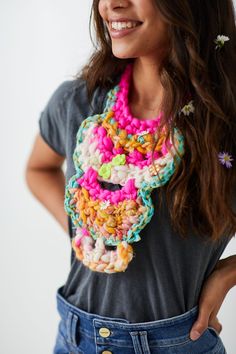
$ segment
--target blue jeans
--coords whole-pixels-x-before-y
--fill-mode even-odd
[[[194,341],[190,339],[189,335],[192,325],[197,317],[198,305],[183,314],[169,318],[155,321],[136,323],[131,323],[127,320],[119,318],[110,318],[87,312],[74,306],[65,300],[61,294],[62,287],[58,288],[56,296],[57,302],[57,308],[60,315],[59,327],[53,354],[227,354],[219,334],[214,328],[208,327],[200,337]]]

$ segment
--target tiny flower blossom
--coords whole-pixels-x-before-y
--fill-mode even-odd
[[[188,102],[189,103],[185,105],[181,110],[181,112],[185,115],[189,116],[191,114],[189,113],[194,113],[195,109],[193,104],[193,100],[192,100]]]
[[[215,49],[222,48],[225,42],[230,40],[231,39],[227,36],[223,35],[217,35],[217,37],[218,38],[214,39],[214,43],[218,44],[215,47]]]
[[[99,175],[106,179],[110,177],[111,173],[111,163],[104,163],[100,168],[98,172]]]
[[[105,209],[110,205],[110,201],[108,200],[101,203],[101,209],[104,210]]]
[[[113,157],[112,161],[112,165],[114,166],[125,165],[126,161],[126,155],[124,154],[120,154],[116,155],[115,157]]]
[[[218,155],[219,160],[221,164],[225,165],[227,168],[231,168],[232,166],[232,165],[231,161],[235,160],[232,158],[232,156],[225,152],[220,152]]]

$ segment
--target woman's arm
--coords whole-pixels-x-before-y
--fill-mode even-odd
[[[230,289],[235,286],[236,286],[236,255],[232,255],[228,257],[223,259],[221,259],[219,260],[214,270],[219,270],[220,274],[221,272],[223,277],[224,277],[226,285],[227,288]]]
[[[64,208],[65,176],[62,167],[65,158],[57,153],[52,149],[49,146],[43,139],[39,133],[35,139],[33,147],[26,166],[25,175],[27,185],[32,193],[48,210],[56,219],[65,231],[68,233],[68,218]]]
[[[203,287],[200,295],[199,304],[199,312],[198,317],[191,329],[190,336],[193,341],[199,338],[208,326],[214,327],[219,333],[222,329],[222,326],[217,319],[217,315],[224,300],[228,292],[232,288],[236,285],[236,255],[232,255],[224,259],[219,260],[214,270],[206,280]]]

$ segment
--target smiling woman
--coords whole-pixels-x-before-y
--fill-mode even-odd
[[[118,39],[113,41],[112,42],[112,51],[115,56],[121,59],[145,56],[151,54],[155,55],[156,59],[159,57],[159,51],[168,47],[166,41],[168,38],[168,24],[164,20],[154,3],[154,2],[142,0],[137,2],[134,7],[126,12],[127,3],[123,1],[122,11],[119,13],[112,13],[109,8],[109,7],[114,5],[112,3],[108,4],[104,1],[99,1],[98,7],[99,13],[104,22],[105,26],[107,26],[111,39]]]
[[[61,318],[54,354],[65,353],[123,353],[201,354],[226,353],[220,334],[221,328],[217,315],[227,293],[236,283],[236,255],[218,260],[236,232],[236,129],[235,118],[236,72],[234,68],[236,57],[236,29],[232,0],[208,2],[197,0],[94,0],[91,13],[96,35],[96,47],[90,59],[73,80],[62,83],[49,100],[39,120],[42,139],[36,142],[37,154],[31,155],[31,166],[44,165],[58,166],[62,154],[67,160],[66,182],[63,197],[65,211],[68,217],[72,251],[71,270],[65,283],[57,291],[57,305]],[[55,182],[61,171],[54,168],[50,179]],[[31,185],[38,185],[39,178],[34,172],[34,181],[30,180]],[[64,226],[64,216],[57,220]]]

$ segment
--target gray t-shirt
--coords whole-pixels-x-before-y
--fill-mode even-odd
[[[141,240],[132,244],[134,251],[134,257],[125,272],[113,273],[105,273],[92,271],[76,258],[73,249],[71,255],[71,269],[63,288],[63,295],[71,304],[88,312],[111,317],[125,318],[132,323],[158,320],[178,315],[189,310],[197,304],[200,292],[204,281],[214,268],[231,237],[224,237],[216,245],[207,239],[196,236],[191,229],[187,239],[181,239],[179,235],[174,232],[166,203],[165,186],[152,190],[152,196],[155,212],[149,224],[140,232]],[[101,113],[105,107],[107,90],[98,87],[94,93],[91,105],[89,105],[85,81],[81,79],[62,82],[52,95],[40,115],[39,126],[41,135],[48,145],[58,153],[66,157],[67,166],[66,175],[66,184],[71,176],[75,174],[75,170],[72,157],[76,144],[76,133],[82,121],[89,116],[97,113]],[[75,233],[69,217],[70,237]],[[163,205],[159,206],[159,193],[163,193]]]

